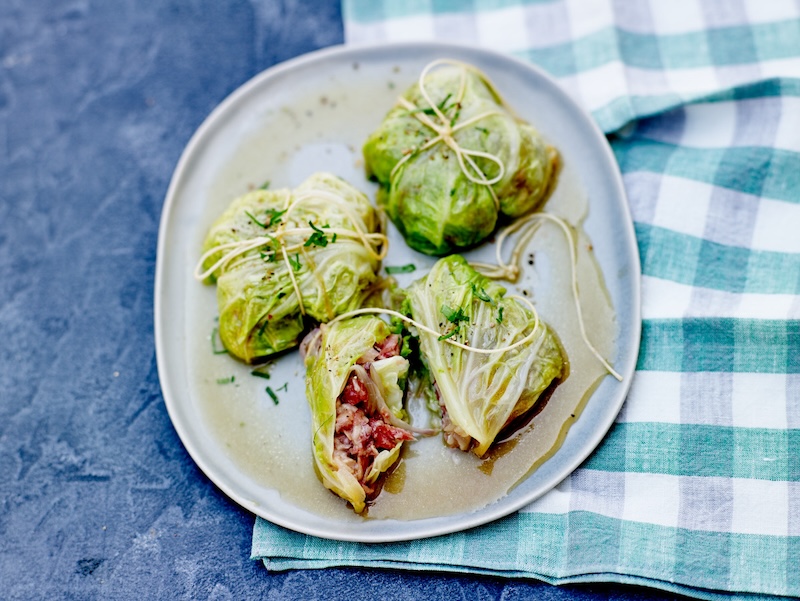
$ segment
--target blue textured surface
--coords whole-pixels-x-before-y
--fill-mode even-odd
[[[175,434],[165,409],[156,372],[152,327],[152,301],[158,219],[170,175],[189,136],[218,102],[254,74],[287,58],[343,41],[339,3],[298,0],[251,2],[117,0],[113,2],[4,0],[0,5],[0,403],[0,599],[246,599],[524,599],[533,596],[548,599],[654,598],[649,591],[611,586],[556,588],[537,583],[345,569],[271,574],[249,558],[253,516],[226,499],[193,464]]]

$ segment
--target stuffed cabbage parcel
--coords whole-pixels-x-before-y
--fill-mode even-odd
[[[438,333],[419,331],[420,350],[440,403],[442,414],[442,429],[446,445],[483,456],[504,428],[531,410],[552,381],[562,374],[564,363],[559,343],[549,328],[537,318],[532,310],[516,300],[504,298],[505,289],[475,271],[461,256],[453,255],[438,261],[427,275],[409,287],[406,307],[416,321]],[[527,340],[513,349],[487,354],[465,349],[448,343],[454,341],[475,349],[504,349],[522,341]]]
[[[305,315],[318,322],[329,321],[338,315],[359,307],[368,294],[380,265],[381,235],[374,233],[379,230],[379,218],[366,196],[342,180],[329,174],[314,174],[295,190],[256,190],[236,199],[211,227],[203,245],[204,255],[202,266],[208,282],[216,282],[219,314],[219,333],[224,346],[232,354],[248,363],[296,345],[306,325]]]
[[[403,391],[401,384],[407,376],[409,362],[400,354],[402,339],[396,334],[392,334],[385,322],[375,316],[359,316],[324,325],[309,333],[304,343],[306,373],[306,395],[310,406],[313,438],[313,454],[317,470],[325,487],[349,502],[358,514],[364,510],[367,502],[378,490],[378,480],[398,459],[403,442],[413,439],[409,426],[404,422]]]
[[[424,70],[420,80],[407,91],[366,141],[363,150],[367,172],[381,184],[378,199],[412,248],[431,255],[444,255],[480,242],[492,233],[499,216],[518,217],[535,209],[544,199],[554,173],[558,155],[531,125],[518,119],[506,106],[496,90],[481,72],[471,66],[450,61],[437,61]]]

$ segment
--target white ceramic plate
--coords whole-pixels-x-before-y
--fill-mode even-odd
[[[168,412],[180,437],[195,462],[214,483],[241,506],[277,524],[304,533],[334,539],[370,542],[405,540],[458,531],[492,521],[521,508],[557,485],[591,453],[611,426],[624,401],[635,368],[640,338],[639,257],[619,171],[605,137],[576,103],[546,73],[515,59],[480,49],[428,43],[364,47],[336,47],[300,57],[263,72],[236,90],[206,119],[186,147],[173,176],[164,205],[159,236],[155,290],[155,329],[159,375]],[[363,519],[328,504],[339,502],[315,478],[311,464],[308,412],[303,393],[303,371],[296,352],[288,354],[275,365],[270,382],[250,376],[249,369],[226,355],[213,355],[209,340],[216,313],[214,289],[196,282],[191,276],[206,229],[231,199],[270,179],[273,187],[295,186],[316,170],[333,171],[371,195],[375,187],[364,179],[360,146],[401,93],[429,61],[444,57],[466,61],[484,70],[517,113],[534,124],[559,151],[573,178],[588,195],[589,210],[583,229],[591,240],[616,316],[616,336],[612,361],[623,377],[622,383],[605,376],[553,455],[503,497],[481,508],[421,519]],[[387,264],[398,265],[412,261],[424,268],[431,260],[410,251],[393,232]],[[280,404],[275,405],[265,393],[266,383],[279,392]],[[289,492],[280,483],[292,480]]]

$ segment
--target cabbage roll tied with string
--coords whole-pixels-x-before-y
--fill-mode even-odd
[[[521,297],[505,297],[506,289],[477,272],[459,254],[438,260],[427,275],[410,286],[404,306],[413,319],[431,332],[418,327],[420,352],[441,407],[443,436],[446,444],[482,457],[505,428],[530,412],[542,394],[565,371],[565,360],[555,335],[538,317],[533,306]]]
[[[505,103],[487,77],[473,66],[449,60],[440,60],[427,65],[419,79],[398,101],[375,132],[368,137],[363,149],[367,173],[381,184],[377,198],[412,248],[431,255],[444,255],[479,243],[492,233],[500,215],[514,218],[533,211],[545,198],[555,173],[558,155],[531,125],[519,119]]]
[[[327,173],[317,173],[293,190],[256,190],[236,199],[212,225],[203,245],[204,253],[195,275],[208,283],[216,283],[219,314],[219,336],[228,352],[246,362],[254,362],[296,345],[309,321],[326,322],[341,314],[361,306],[377,276],[386,248],[379,217],[366,196],[341,179]]]
[[[379,479],[398,461],[403,442],[413,440],[412,427],[404,421],[406,416],[403,406],[403,385],[407,376],[409,364],[402,354],[402,338],[391,332],[385,321],[373,316],[357,316],[326,324],[308,334],[301,348],[305,354],[306,376],[306,394],[311,411],[313,452],[316,468],[324,486],[351,504],[356,513],[363,512],[367,503],[379,490]]]

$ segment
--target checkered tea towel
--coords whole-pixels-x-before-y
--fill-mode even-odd
[[[534,578],[554,583],[614,581],[649,586],[704,598],[800,597],[800,3],[792,0],[644,0],[633,2],[618,0],[343,0],[347,42],[433,40],[477,44],[527,59],[549,71],[593,116],[608,136],[623,174],[642,259],[643,338],[635,377],[623,410],[601,446],[562,484],[518,513],[484,527],[434,539],[379,545],[334,542],[292,533],[260,519],[255,524],[252,554],[272,570],[342,566],[379,566]]]

